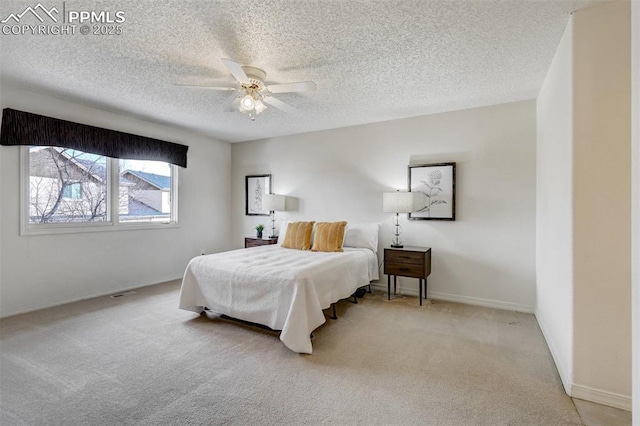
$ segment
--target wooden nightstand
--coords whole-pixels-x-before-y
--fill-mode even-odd
[[[256,247],[258,246],[269,245],[277,244],[277,238],[261,238],[249,237],[245,237],[245,248]]]
[[[425,247],[418,247],[406,246],[402,248],[384,248],[384,274],[387,274],[388,282],[388,299],[390,300],[391,281],[390,281],[392,274],[394,278],[394,295],[396,291],[397,276],[410,277],[419,279],[419,286],[420,304],[422,307],[422,302],[423,286],[422,282],[424,279],[424,298],[427,299],[427,278],[430,274],[431,270],[431,248]]]

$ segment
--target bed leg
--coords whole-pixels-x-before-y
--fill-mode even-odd
[[[336,309],[336,303],[332,303],[331,305],[332,309],[332,315],[326,315],[330,318],[336,320],[338,319]]]
[[[358,304],[357,296],[355,294],[353,295],[354,301],[353,303],[355,304]]]
[[[371,284],[369,284],[368,287],[368,293],[372,294],[370,293],[372,293],[371,287]]]

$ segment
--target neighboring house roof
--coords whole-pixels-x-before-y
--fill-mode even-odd
[[[100,178],[103,182],[106,178],[106,167],[99,163],[95,161],[88,160],[82,159],[77,159],[71,159],[81,165],[88,171],[93,175]]]
[[[106,181],[106,167],[99,162],[92,160],[83,159],[77,158],[71,158],[67,155],[64,155],[72,161],[81,166],[89,172],[95,177],[102,181]],[[131,186],[135,183],[123,177],[121,177],[120,181],[120,185]]]
[[[73,156],[69,154],[65,148],[55,147],[44,147],[36,151],[50,150],[57,153],[69,161],[80,169],[88,173],[93,178],[102,182],[106,181],[106,166],[98,161]],[[134,186],[139,179],[160,190],[170,190],[171,180],[170,176],[161,175],[128,169],[120,173],[120,186]]]
[[[89,178],[100,182],[104,182],[106,177],[106,168],[98,162],[87,159],[81,159],[70,154],[66,148],[54,147],[46,146],[48,147],[40,147],[34,150],[33,147],[30,155],[35,156],[41,158],[41,162],[37,164],[42,164],[43,168],[37,167],[31,171],[32,176],[49,177],[57,178],[58,174],[56,173],[54,177],[46,172],[50,167],[47,167],[48,160],[42,161],[42,156],[45,151],[48,151],[54,153],[64,161],[66,161],[79,173],[86,174]],[[29,157],[33,160],[35,157]]]
[[[162,215],[162,212],[138,200],[131,196],[129,196],[128,213],[124,216],[141,216]]]
[[[164,190],[169,190],[171,185],[171,177],[157,174],[127,169],[121,173],[123,175],[130,174],[138,178],[143,180],[159,189]]]

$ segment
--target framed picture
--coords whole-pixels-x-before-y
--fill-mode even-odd
[[[250,175],[245,177],[245,214],[251,216],[267,216],[271,213],[263,208],[263,195],[271,193],[271,174],[266,174],[264,175]]]
[[[419,200],[419,206],[416,212],[409,213],[409,219],[416,220],[455,220],[455,175],[456,163],[438,163],[434,164],[415,165],[408,167],[408,181],[409,191],[420,193]]]

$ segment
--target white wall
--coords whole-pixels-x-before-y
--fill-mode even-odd
[[[618,1],[574,13],[574,113],[573,117],[574,133],[574,211],[574,369],[573,396],[589,399],[603,398],[604,402],[624,404],[630,410],[631,388],[631,213],[630,209],[631,185],[630,38],[630,2]]]
[[[632,15],[631,26],[632,38],[631,42],[632,70],[632,115],[632,173],[631,178],[632,184],[632,306],[633,342],[632,346],[633,360],[632,388],[633,402],[633,422],[634,426],[640,426],[640,2],[632,2]]]
[[[538,248],[537,315],[568,393],[575,397],[627,409],[631,409],[631,219],[630,86],[629,1],[619,1],[575,12],[559,47],[538,99]]]
[[[570,392],[573,375],[573,293],[572,182],[572,130],[573,103],[572,98],[572,39],[573,29],[571,20],[564,33],[537,99],[537,153],[536,240],[536,316],[553,356],[566,391]]]
[[[382,214],[382,192],[407,188],[407,165],[412,164],[457,161],[456,221],[403,221],[404,244],[430,246],[433,250],[433,269],[429,281],[429,296],[516,310],[533,311],[535,292],[535,102],[528,101],[495,106],[242,143],[232,145],[232,203],[233,245],[241,247],[244,236],[254,235],[253,227],[259,223],[268,224],[268,217],[244,216],[244,177],[249,174],[272,173],[273,192],[292,197],[297,210],[277,214],[279,219],[344,220],[352,222],[383,222],[382,241],[388,246],[391,236],[391,214]],[[417,280],[401,279],[401,289],[408,293],[417,293]]]
[[[19,236],[19,213],[19,147],[0,147],[0,212],[1,258],[0,315],[4,316],[70,301],[156,283],[181,277],[189,259],[199,254],[201,249],[211,252],[228,249],[230,238],[230,144],[163,126],[10,87],[3,86],[0,93],[2,106],[82,123],[161,139],[188,145],[188,169],[179,168],[179,228],[169,229],[80,233],[39,236]]]

